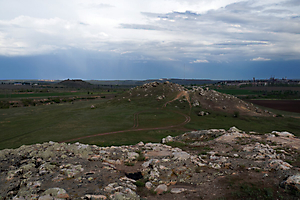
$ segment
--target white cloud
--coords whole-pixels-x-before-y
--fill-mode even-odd
[[[257,58],[253,58],[252,61],[270,61],[271,59],[259,57]]]
[[[197,60],[190,62],[191,63],[209,63],[209,61],[205,60]]]
[[[252,0],[245,1],[227,0],[178,0],[174,1],[164,0],[154,0],[141,3],[140,0],[131,0],[125,1],[121,0],[111,1],[82,0],[64,1],[56,0],[34,1],[11,0],[9,1],[0,1],[0,55],[23,55],[44,54],[63,49],[75,48],[105,52],[110,52],[117,49],[116,54],[120,54],[129,59],[135,59],[140,58],[130,52],[136,52],[148,58],[160,60],[174,59],[179,60],[194,60],[190,63],[224,62],[239,60],[250,60],[257,61],[283,59],[300,59],[300,17],[299,4],[297,0],[268,0],[264,1]]]

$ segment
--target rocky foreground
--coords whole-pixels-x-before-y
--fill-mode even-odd
[[[258,193],[257,199],[262,199],[268,197],[272,199],[299,199],[300,185],[299,156],[300,140],[290,133],[274,131],[268,134],[259,134],[254,132],[246,133],[233,127],[227,131],[223,129],[217,129],[194,131],[175,137],[169,136],[163,139],[161,143],[145,143],[141,142],[135,145],[114,147],[99,147],[95,145],[88,145],[77,143],[73,144],[50,142],[39,144],[23,146],[17,149],[7,149],[0,151],[0,199],[12,199],[16,200],[27,199],[49,200],[58,199],[203,199],[238,199],[243,197],[244,193],[236,193],[240,183],[248,182],[258,187],[270,188],[267,193]],[[260,198],[259,195],[265,195]]]

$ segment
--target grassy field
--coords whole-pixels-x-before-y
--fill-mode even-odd
[[[275,130],[278,131],[289,131],[299,136],[300,136],[300,118],[288,117],[259,117],[243,116],[235,117],[229,114],[224,113],[220,112],[213,112],[209,115],[200,117],[195,114],[198,113],[198,109],[194,109],[191,115],[191,122],[186,125],[187,128],[199,130],[204,129],[221,128],[228,129],[233,126],[235,126],[240,129],[246,131],[253,131],[261,133],[269,133]],[[292,113],[277,111],[279,113],[291,114]]]
[[[84,95],[86,96],[88,95],[87,92],[56,92],[54,93],[26,93],[8,94],[0,94],[0,98],[9,98],[7,99],[14,98],[29,98],[46,97],[50,97],[73,96],[80,96]],[[118,92],[99,92],[97,93],[92,94],[95,95],[100,95],[111,94],[115,94]]]
[[[81,95],[85,95],[88,93],[70,92],[64,92],[60,93],[56,92],[58,93],[24,93],[8,94],[0,94],[0,98],[26,98],[43,97],[58,96],[62,96]]]
[[[91,105],[97,103],[96,101],[70,103],[58,104],[54,104],[45,106],[27,107],[8,109],[0,109],[1,116],[0,118],[1,135],[0,148],[16,147],[25,144],[29,144],[39,142],[50,141],[48,140],[59,141],[70,139],[70,138],[110,131],[126,129],[132,126],[133,120],[133,112],[129,109],[123,108],[120,106],[115,107],[105,106],[105,100],[98,100],[98,104],[100,101],[102,107],[94,109],[90,109]]]
[[[201,117],[197,115],[201,108],[193,108],[190,110],[187,102],[181,104],[177,101],[171,103],[165,108],[161,108],[164,103],[174,98],[176,95],[169,94],[167,99],[159,101],[154,98],[141,98],[133,91],[132,96],[119,99],[119,96],[113,100],[100,99],[88,101],[79,101],[72,104],[70,102],[40,106],[33,106],[4,109],[0,109],[0,149],[9,148],[16,148],[24,144],[30,144],[46,142],[51,140],[59,142],[85,136],[130,129],[134,126],[134,114],[140,111],[139,118],[139,129],[148,128],[164,127],[181,123],[185,120],[185,117],[172,111],[178,111],[185,114],[190,114],[191,122],[186,124],[184,128],[192,130],[215,128],[221,128],[228,129],[233,126],[246,131],[254,131],[262,133],[267,133],[274,130],[283,131],[288,131],[300,136],[300,118],[285,117],[283,118],[250,117],[244,116],[234,117],[229,114],[224,113],[210,112],[210,115]],[[106,146],[128,144],[134,144],[140,141],[149,142],[159,142],[164,137],[168,135],[176,136],[185,132],[181,129],[175,128],[163,130],[154,130],[132,131],[101,136],[78,140],[80,142]],[[91,109],[91,105],[95,105],[95,109]],[[127,100],[131,97],[131,103]]]
[[[215,89],[216,91],[227,94],[236,95],[255,95],[262,94],[262,91],[257,91],[242,89]]]
[[[139,114],[139,127],[144,127],[146,128],[155,127],[170,126],[175,124],[179,124],[185,121],[185,117],[179,114],[171,112],[168,112],[168,110],[158,110],[156,111],[149,111],[143,112]]]
[[[73,104],[69,103],[52,104],[45,106],[35,106],[5,109],[0,109],[0,127],[1,133],[0,149],[7,148],[13,148],[21,146],[23,144],[28,144],[39,143],[51,140],[54,141],[62,141],[83,136],[115,131],[130,129],[133,125],[133,119],[134,113],[146,110],[148,111],[140,114],[139,121],[139,128],[144,128],[168,126],[174,124],[184,121],[184,116],[164,111],[150,111],[153,107],[140,106],[133,103],[115,103],[111,104],[109,100],[100,99],[98,100],[77,102]],[[127,141],[131,141],[133,137],[126,137],[128,135],[137,133],[126,133],[125,137]],[[91,109],[91,105],[95,105],[96,109]],[[111,141],[115,139],[108,139]]]

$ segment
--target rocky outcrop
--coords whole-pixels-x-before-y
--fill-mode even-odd
[[[300,174],[295,174],[297,175],[290,176],[286,179],[288,180],[283,181],[281,184],[281,186],[287,189],[290,189],[295,190],[299,192],[300,190]]]
[[[7,149],[0,151],[0,199],[37,199],[41,200],[48,199],[140,199],[142,194],[138,188],[142,187],[156,195],[178,195],[190,193],[194,195],[195,191],[209,192],[206,185],[213,184],[219,184],[221,178],[234,176],[244,170],[266,180],[282,182],[281,186],[287,189],[299,189],[299,168],[290,161],[295,159],[299,154],[297,148],[293,148],[287,144],[276,144],[268,141],[272,134],[277,138],[292,139],[300,144],[299,139],[291,133],[279,132],[262,135],[247,133],[232,126],[229,130],[219,129],[213,129],[188,132],[175,137],[169,136],[163,139],[163,143],[146,143],[141,142],[135,145],[114,147],[99,147],[95,145],[89,145],[78,143],[73,144],[50,142],[39,144],[23,146],[17,149]],[[174,147],[178,145],[187,150]],[[289,177],[283,181],[285,176]],[[260,172],[265,173],[260,176]]]
[[[262,110],[251,103],[248,103],[232,95],[221,93],[214,90],[212,90],[206,87],[205,88],[198,86],[193,86],[188,92],[190,93],[191,101],[194,102],[193,105],[194,107],[202,105],[202,108],[208,109],[219,110],[225,111],[229,113],[240,112],[241,114],[254,115],[263,115],[270,116],[275,115],[269,111],[265,110]],[[200,115],[198,116],[202,116],[204,115]]]

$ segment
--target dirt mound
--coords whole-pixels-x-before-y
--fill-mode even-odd
[[[264,135],[253,133],[246,133],[232,126],[229,130],[215,129],[188,132],[176,137],[169,136],[163,139],[163,143],[145,143],[141,142],[135,145],[125,146],[99,147],[95,145],[88,145],[77,143],[73,144],[49,142],[41,144],[22,146],[17,149],[7,149],[0,151],[0,199],[12,199],[16,200],[31,199],[163,199],[282,199],[299,199],[300,186],[299,163],[299,148],[300,140],[290,133],[277,131]]]

